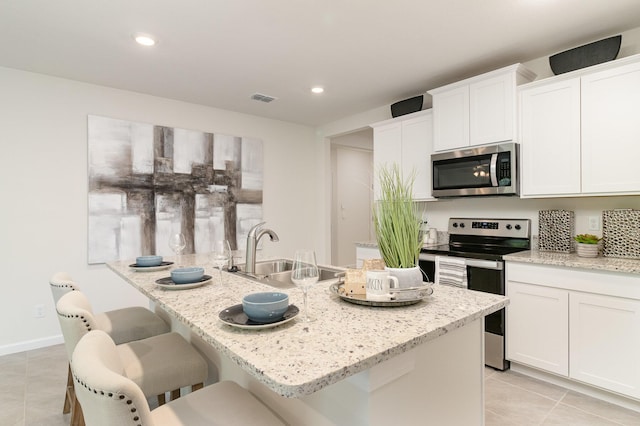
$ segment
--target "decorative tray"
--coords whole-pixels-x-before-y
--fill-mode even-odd
[[[418,303],[432,294],[433,290],[432,283],[424,282],[422,286],[401,289],[391,291],[395,296],[391,301],[377,301],[367,300],[365,295],[359,294],[347,295],[343,288],[344,283],[335,283],[330,286],[330,291],[344,300],[351,303],[367,306],[382,307],[396,307],[412,305]]]

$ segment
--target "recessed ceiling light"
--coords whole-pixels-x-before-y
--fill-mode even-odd
[[[324,88],[322,87],[316,86],[311,88],[311,92],[315,94],[319,94],[324,92]]]
[[[146,46],[152,46],[156,44],[156,40],[151,36],[147,34],[136,34],[134,37],[136,42],[141,45]]]

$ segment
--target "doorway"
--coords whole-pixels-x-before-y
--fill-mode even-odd
[[[374,239],[371,209],[373,200],[373,133],[372,129],[365,129],[360,131],[331,139],[332,189],[331,264],[342,266],[355,266],[356,260],[356,243],[370,241]]]

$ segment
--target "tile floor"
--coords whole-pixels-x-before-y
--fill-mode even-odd
[[[556,425],[569,426],[613,425],[640,426],[640,414],[569,390],[512,372],[499,372],[487,367],[485,379],[486,426]],[[51,347],[0,357],[0,425],[5,426],[57,426],[69,425],[69,415],[62,415],[67,360],[64,345]]]

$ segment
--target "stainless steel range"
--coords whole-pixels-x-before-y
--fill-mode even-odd
[[[531,224],[529,219],[489,219],[467,218],[451,218],[448,225],[449,243],[422,249],[420,257],[420,266],[431,281],[435,280],[436,256],[462,258],[466,267],[466,285],[468,289],[496,294],[505,295],[505,277],[503,256],[520,251],[529,250],[531,245]],[[485,364],[496,369],[503,370],[510,368],[505,358],[505,313],[503,309],[485,317]]]

